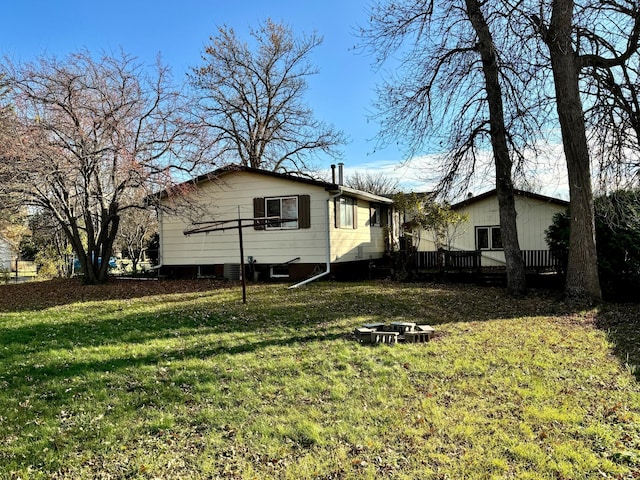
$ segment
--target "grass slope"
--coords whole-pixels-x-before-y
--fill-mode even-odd
[[[291,292],[280,285],[251,286],[248,291],[249,305],[241,305],[239,290],[203,283],[166,282],[122,283],[85,289],[67,281],[0,288],[0,453],[0,478],[222,478],[347,479],[351,478],[438,479],[527,479],[640,478],[640,385],[621,357],[631,355],[637,365],[638,332],[622,328],[637,319],[632,306],[606,305],[599,310],[575,313],[548,296],[538,293],[517,301],[507,298],[501,289],[384,283],[318,283]],[[349,332],[366,321],[414,321],[435,326],[439,335],[427,344],[366,347],[352,340]]]

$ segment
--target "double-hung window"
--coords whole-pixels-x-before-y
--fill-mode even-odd
[[[499,250],[503,249],[501,233],[501,228],[498,226],[489,226],[487,227],[476,227],[476,246],[477,250]]]
[[[357,228],[357,215],[356,211],[357,207],[357,201],[353,198],[345,197],[341,197],[335,200],[336,213],[335,211],[336,219],[336,228]]]

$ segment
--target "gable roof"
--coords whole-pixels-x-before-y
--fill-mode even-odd
[[[227,175],[241,172],[245,172],[257,174],[273,178],[277,178],[316,186],[320,187],[331,193],[343,192],[345,194],[356,198],[378,203],[393,204],[391,199],[366,192],[354,189],[341,185],[316,179],[283,173],[237,165],[230,165],[215,170],[199,176],[182,184],[197,184],[214,181]],[[159,194],[160,198],[164,198],[168,195],[166,189]]]
[[[569,202],[564,200],[539,194],[518,189],[514,189],[514,195],[534,199],[547,203],[556,204],[556,205],[565,207],[569,206]],[[492,189],[492,190],[475,196],[469,197],[462,201],[454,204],[450,207],[453,209],[457,209],[497,195],[497,189]]]

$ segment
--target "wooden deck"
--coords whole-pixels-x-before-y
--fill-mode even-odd
[[[484,259],[482,251],[449,251],[445,250],[424,252],[412,251],[400,251],[400,262],[404,262],[405,267],[410,278],[430,279],[454,282],[506,285],[506,264],[496,266],[495,259]],[[534,287],[560,288],[563,280],[559,274],[559,263],[548,250],[523,250],[522,254],[525,265],[525,270],[528,285]]]
[[[494,271],[498,271],[505,266],[487,265],[483,261],[483,251],[456,251],[440,250],[438,251],[417,251],[408,253],[408,260],[413,260],[416,269],[421,270],[429,270],[447,272],[453,271],[464,272],[481,272],[487,269]],[[556,272],[559,266],[559,261],[547,250],[522,250],[522,257],[524,261],[526,270],[541,272],[543,271]]]

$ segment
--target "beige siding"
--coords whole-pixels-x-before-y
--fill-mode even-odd
[[[566,207],[560,205],[518,195],[515,199],[516,204],[518,237],[521,249],[526,250],[546,250],[547,246],[544,237],[544,232],[552,224],[552,218],[555,213],[565,211]],[[469,221],[463,225],[465,232],[454,242],[457,249],[472,250],[476,249],[475,241],[475,227],[484,226],[500,226],[499,211],[497,197],[493,196],[464,207],[458,210],[462,214],[469,214]]]
[[[299,256],[302,263],[321,263],[326,261],[326,208],[328,194],[322,187],[248,172],[239,172],[224,176],[222,181],[202,183],[197,196],[198,204],[204,207],[204,214],[199,214],[198,221],[213,220],[236,220],[239,213],[242,218],[253,218],[253,198],[301,195],[309,195],[311,199],[311,228],[290,230],[256,230],[252,227],[243,229],[245,261],[251,255],[259,263],[283,263]],[[240,263],[238,229],[185,236],[184,230],[193,227],[193,223],[184,216],[169,215],[164,213],[161,220],[161,260],[164,265],[189,265],[231,263]]]
[[[357,203],[357,228],[335,228],[335,207],[334,202],[331,202],[331,261],[337,263],[381,258],[385,252],[384,235],[384,229],[380,226],[369,226],[371,204],[367,201],[358,198]]]
[[[329,224],[331,231],[331,262],[342,262],[382,257],[384,250],[383,227],[369,227],[369,201],[358,200],[357,229],[335,229],[335,214],[334,203],[329,194],[323,187],[249,172],[236,172],[224,176],[222,181],[201,183],[195,197],[204,212],[195,215],[196,221],[215,220],[233,220],[238,218],[238,206],[241,218],[253,218],[253,198],[258,197],[271,197],[301,195],[309,195],[311,202],[311,229],[270,230],[256,230],[252,227],[243,229],[245,262],[250,255],[260,264],[271,264],[284,263],[300,256],[299,263],[325,263],[327,258],[327,229]],[[199,233],[185,236],[183,232],[194,225],[187,215],[171,215],[164,213],[161,218],[161,261],[164,266],[181,265],[202,265],[240,262],[238,233],[235,229],[222,232]]]

